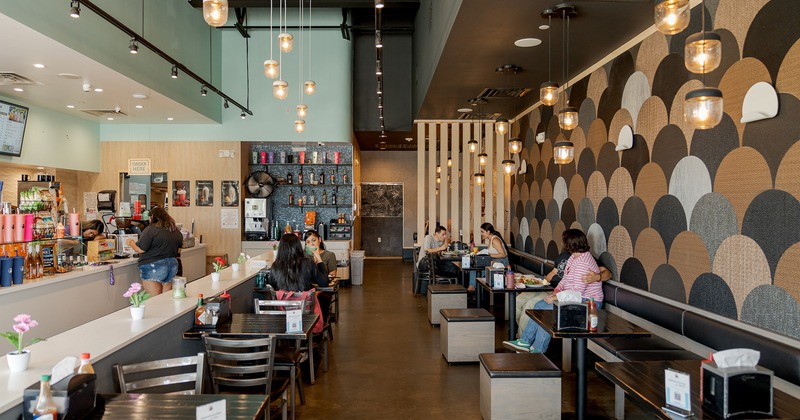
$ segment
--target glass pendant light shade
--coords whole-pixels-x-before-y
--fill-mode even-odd
[[[478,146],[478,142],[476,140],[472,139],[467,142],[468,148],[470,153],[475,153],[473,152],[477,151]]]
[[[204,19],[209,26],[219,27],[225,24],[228,18],[228,0],[203,0],[203,13]]]
[[[277,60],[270,59],[264,61],[264,72],[266,77],[270,79],[276,79],[279,75],[279,68],[280,66]]]
[[[510,153],[514,154],[519,153],[522,149],[523,144],[521,139],[518,137],[512,137],[509,141],[508,145]]]
[[[280,33],[278,36],[279,43],[279,47],[281,52],[286,53],[291,52],[293,48],[293,35],[289,33]]]
[[[513,173],[514,171],[515,166],[515,162],[512,160],[503,160],[502,162],[502,166],[505,173],[509,175]]]
[[[273,82],[273,94],[275,98],[281,100],[285,99],[288,95],[288,82],[281,80]]]
[[[475,173],[474,175],[474,179],[476,184],[480,185],[484,184],[485,179],[485,175],[482,173]]]
[[[481,166],[485,166],[487,163],[488,159],[488,155],[485,153],[480,153],[478,156],[479,163]]]
[[[297,133],[301,133],[304,132],[305,128],[305,121],[303,120],[295,120],[294,122],[295,130]]]
[[[448,157],[447,161],[447,165],[448,167],[452,167],[452,158],[450,157]]]
[[[555,105],[558,101],[558,96],[557,91],[559,87],[558,83],[550,82],[544,82],[540,87],[540,100],[544,106],[551,106]]]
[[[436,172],[437,174],[441,173],[441,167],[442,166],[438,165],[436,167]]]
[[[297,116],[300,118],[305,118],[307,114],[307,109],[308,109],[307,105],[303,104],[301,104],[296,107],[297,111]]]
[[[495,121],[495,130],[497,134],[503,135],[508,131],[508,127],[509,123],[507,119],[503,118],[497,118]]]
[[[721,37],[714,32],[708,31],[694,34],[688,37],[685,44],[685,66],[690,72],[697,73],[708,73],[719,67],[721,61],[722,49]]]
[[[704,88],[688,92],[685,97],[684,110],[684,120],[696,129],[707,129],[715,127],[721,121],[723,112],[723,100],[722,93],[719,89],[711,88]]]
[[[311,95],[315,93],[316,88],[316,84],[313,80],[309,80],[304,83],[305,91],[306,95]]]
[[[559,141],[554,146],[554,162],[557,164],[567,164],[573,161],[574,157],[574,146],[572,142],[564,141]]]
[[[436,183],[439,184],[441,183],[441,177],[437,176],[436,179]]]
[[[567,131],[572,130],[576,128],[578,124],[578,112],[577,108],[571,107],[566,107],[559,111],[558,116],[558,122],[561,129]]]
[[[655,24],[658,31],[664,34],[669,35],[675,34],[681,32],[688,26],[690,19],[690,4],[689,0],[655,0],[654,18]]]

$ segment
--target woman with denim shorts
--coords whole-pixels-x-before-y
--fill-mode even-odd
[[[150,212],[151,222],[139,237],[138,241],[129,238],[127,244],[140,254],[138,266],[143,286],[146,292],[153,296],[172,290],[171,280],[178,272],[178,258],[183,239],[182,234],[176,226],[174,219],[162,207],[156,207]]]

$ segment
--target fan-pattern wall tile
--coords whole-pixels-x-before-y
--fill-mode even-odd
[[[600,256],[621,282],[654,294],[800,339],[800,175],[800,43],[800,0],[706,0],[706,22],[722,36],[723,56],[721,67],[705,76],[705,86],[718,86],[723,91],[725,112],[721,123],[710,130],[695,130],[684,122],[683,107],[686,92],[704,86],[700,75],[688,73],[683,64],[684,39],[700,29],[700,7],[693,8],[690,28],[671,37],[656,32],[572,85],[569,102],[580,109],[579,126],[570,133],[562,133],[555,120],[552,108],[542,107],[532,110],[516,130],[527,133],[523,156],[529,158],[530,174],[515,178],[511,193],[511,233],[516,245],[540,256],[553,256],[559,251],[561,233],[567,228],[578,228],[587,233],[594,255]],[[779,93],[779,113],[775,118],[744,124],[740,122],[743,97],[753,84],[762,81],[775,84]],[[575,160],[567,166],[556,166],[551,158],[553,141],[568,137],[575,145]],[[620,153],[613,150],[624,124],[634,128],[633,148]],[[534,144],[535,133],[545,131],[547,139],[543,145]]]

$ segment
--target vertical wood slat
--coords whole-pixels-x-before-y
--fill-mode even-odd
[[[447,228],[449,224],[448,219],[449,208],[448,207],[448,197],[449,189],[447,183],[447,167],[448,145],[448,123],[442,123],[438,125],[440,130],[439,147],[439,163],[441,170],[440,174],[439,195],[440,202],[439,211],[439,223]]]
[[[425,194],[426,190],[425,145],[425,125],[422,123],[417,123],[417,166],[418,170],[417,181],[417,243],[421,244],[424,236],[424,226],[426,218],[426,203]]]
[[[498,141],[496,141],[496,157],[494,167],[497,175],[496,177],[495,200],[496,211],[495,224],[495,230],[501,233],[501,234],[505,239],[505,202],[504,197],[506,182],[508,178],[503,169],[501,163],[505,158],[507,141],[505,140],[505,136],[498,136]],[[509,130],[509,138],[510,136],[510,128]]]
[[[473,154],[469,152],[468,144],[467,143],[472,136],[472,125],[469,123],[464,123],[462,133],[462,176],[460,180],[461,189],[462,215],[462,224],[464,232],[464,238],[465,242],[469,242],[471,227],[471,220],[470,215],[471,205],[470,182],[472,175],[470,163]]]
[[[436,139],[437,135],[435,123],[428,123],[428,171],[427,184],[429,187],[427,204],[428,208],[428,233],[432,234],[435,228],[437,210],[436,191],[436,181],[435,183],[436,173],[435,169],[436,163]]]
[[[451,126],[451,149],[450,156],[452,159],[452,167],[449,168],[450,178],[451,180],[448,184],[448,188],[451,192],[450,209],[450,215],[452,222],[453,236],[458,235],[462,225],[460,221],[460,215],[459,211],[462,200],[459,193],[460,189],[459,165],[460,155],[459,151],[460,147],[460,123],[453,123]]]
[[[494,211],[495,173],[494,175],[495,161],[494,145],[496,138],[494,128],[494,123],[486,123],[486,139],[485,152],[488,154],[487,163],[484,168],[485,172],[485,213],[482,222],[488,222],[494,224]]]
[[[473,210],[471,215],[473,228],[472,230],[473,238],[476,243],[480,242],[479,233],[479,226],[481,222],[481,215],[480,211],[481,207],[481,186],[476,186],[472,177],[476,173],[480,172],[480,166],[477,158],[474,158],[472,164],[470,177],[473,185],[472,192],[472,206]],[[480,122],[478,122],[473,124],[473,136],[479,143],[479,149],[477,153],[481,153],[480,147],[482,143],[482,127]]]

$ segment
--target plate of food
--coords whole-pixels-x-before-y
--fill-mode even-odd
[[[539,288],[546,287],[550,285],[546,279],[533,277],[526,277],[522,279],[522,281],[526,288]]]

